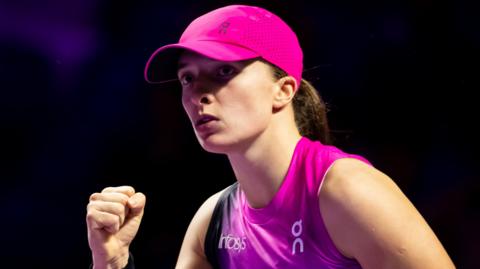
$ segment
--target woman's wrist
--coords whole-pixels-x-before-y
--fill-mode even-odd
[[[128,249],[126,249],[119,254],[109,260],[105,261],[104,259],[100,258],[93,257],[93,269],[122,269],[126,267],[128,263],[129,259],[129,253]]]

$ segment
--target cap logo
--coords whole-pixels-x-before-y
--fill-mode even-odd
[[[228,27],[230,26],[230,22],[226,21],[224,22],[219,26],[219,30],[218,33],[221,34],[226,34],[227,32]]]

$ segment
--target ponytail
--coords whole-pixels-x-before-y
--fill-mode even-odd
[[[293,104],[295,121],[301,135],[313,140],[318,140],[325,144],[330,144],[332,143],[326,114],[327,112],[326,106],[318,92],[309,82],[302,78],[301,84],[293,100]]]
[[[306,80],[302,79],[300,86],[292,101],[293,105],[295,122],[301,135],[310,139],[319,141],[324,144],[332,144],[327,118],[327,110],[326,105],[316,89]],[[288,75],[288,74],[281,69],[264,60],[260,60],[272,66],[275,79],[279,79]]]

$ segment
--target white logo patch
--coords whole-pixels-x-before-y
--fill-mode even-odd
[[[232,235],[231,234],[225,235],[222,232],[221,239],[220,237],[218,248],[221,249],[234,250],[238,252],[243,251],[246,247],[246,237],[240,237]]]
[[[301,219],[293,223],[291,228],[291,232],[295,239],[293,242],[292,247],[292,255],[295,255],[298,251],[299,249],[300,253],[303,253],[304,251],[304,245],[303,241],[300,236],[301,236],[303,231],[302,220]]]

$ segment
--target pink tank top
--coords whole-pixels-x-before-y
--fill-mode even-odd
[[[324,145],[317,141],[311,141],[303,136],[297,144],[286,176],[279,190],[272,200],[266,207],[258,209],[250,207],[240,186],[236,183],[229,187],[220,198],[214,211],[205,242],[205,250],[207,257],[215,268],[228,269],[269,269],[273,268],[290,269],[300,269],[361,268],[357,261],[343,256],[334,245],[325,227],[319,208],[318,194],[325,175],[329,168],[335,160],[342,158],[355,158],[370,163],[361,156],[344,153],[336,147]]]

